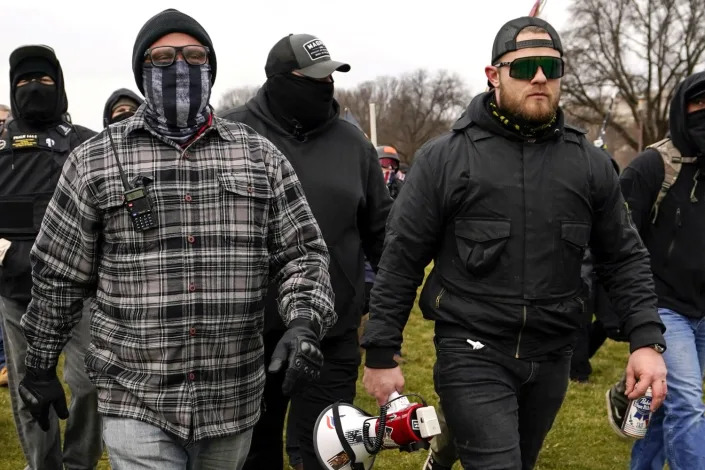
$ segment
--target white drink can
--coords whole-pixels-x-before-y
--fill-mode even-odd
[[[634,438],[639,439],[643,438],[646,434],[651,416],[652,391],[650,386],[644,396],[631,400],[627,409],[627,413],[622,424],[622,431],[627,435]]]

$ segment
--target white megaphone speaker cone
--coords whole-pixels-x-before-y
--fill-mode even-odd
[[[314,448],[320,464],[328,470],[371,470],[376,456],[367,452],[363,442],[363,427],[366,421],[370,423],[371,429],[375,429],[376,419],[355,406],[344,403],[336,403],[325,408],[319,416],[314,429]],[[355,456],[355,463],[349,456],[350,450]],[[348,444],[348,449],[344,448],[343,440]]]

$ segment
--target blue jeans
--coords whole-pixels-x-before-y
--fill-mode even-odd
[[[446,420],[463,467],[467,470],[529,470],[533,468],[544,440],[552,425],[562,403],[568,386],[570,363],[570,353],[559,354],[550,360],[536,361],[517,359],[499,352],[487,346],[475,349],[464,339],[435,337],[437,359],[434,369],[434,383]]]
[[[2,326],[2,317],[0,314],[0,369],[1,369],[6,366],[6,360],[4,346],[4,340]]]
[[[705,371],[705,319],[694,319],[679,314],[668,309],[659,309],[659,313],[666,328],[665,337],[667,347],[664,358],[668,371],[667,377],[668,391],[664,404],[652,417],[645,437],[634,444],[631,456],[631,470],[662,470],[666,460],[672,470],[705,470],[705,406],[702,401],[703,393],[703,375]]]
[[[103,430],[112,470],[240,470],[244,464],[250,445],[252,429],[233,435],[194,442],[187,442],[165,432],[156,426],[134,419],[103,416]]]
[[[50,428],[48,432],[42,431],[19,397],[17,388],[21,379],[26,374],[25,363],[27,344],[20,321],[28,305],[8,298],[0,297],[0,316],[3,322],[7,360],[9,387],[13,415],[21,446],[30,470],[93,470],[102,454],[102,446],[100,416],[97,411],[97,394],[85,371],[84,358],[90,339],[89,322],[90,324],[89,302],[85,303],[82,319],[72,332],[72,337],[65,347],[64,379],[72,393],[69,405],[69,417],[66,422],[63,451],[57,415],[50,410]]]

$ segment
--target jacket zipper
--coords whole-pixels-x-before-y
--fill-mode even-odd
[[[527,315],[527,311],[526,306],[523,306],[522,317],[523,317],[522,321],[522,325],[518,335],[516,350],[515,357],[517,359],[519,359],[519,352],[521,340],[522,333],[524,328],[526,324]]]
[[[445,292],[445,288],[442,288],[436,298],[435,307],[438,308],[440,307],[440,303],[441,299]]]
[[[576,300],[580,303],[581,307],[581,311],[582,313],[586,313],[585,303],[583,299],[580,297],[576,297]]]
[[[674,234],[672,239],[669,245],[666,256],[666,263],[670,260],[674,248],[676,236],[677,236],[677,233],[674,229]],[[680,207],[676,211],[675,218],[676,228],[680,228],[682,226],[681,213]]]

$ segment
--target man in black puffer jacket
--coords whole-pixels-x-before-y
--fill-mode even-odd
[[[101,424],[97,410],[97,394],[84,369],[84,355],[90,341],[88,303],[82,320],[73,331],[73,335],[66,347],[64,375],[72,396],[62,449],[58,418],[52,413],[48,423],[37,422],[18,397],[19,379],[26,375],[25,362],[27,344],[20,322],[31,299],[32,278],[29,254],[39,229],[45,211],[59,179],[63,165],[71,151],[81,143],[96,134],[91,130],[68,122],[65,118],[68,106],[61,66],[52,49],[41,44],[19,47],[10,55],[10,77],[13,117],[0,136],[0,275],[0,312],[7,341],[5,345],[9,374],[9,386],[14,419],[29,468],[47,470],[94,468],[102,453]],[[41,430],[46,425],[48,432]]]
[[[328,405],[338,400],[353,403],[360,359],[357,330],[364,307],[364,261],[366,256],[375,270],[382,250],[386,219],[392,203],[381,173],[375,148],[355,126],[339,118],[339,106],[334,97],[333,71],[347,72],[351,66],[332,60],[322,40],[307,34],[296,34],[281,38],[270,51],[265,68],[267,80],[255,97],[242,107],[224,114],[225,118],[247,124],[274,143],[294,167],[330,253],[330,272],[338,321],[321,343],[325,361],[319,383],[292,398],[289,428],[299,441],[305,470],[321,469],[313,448],[313,427],[320,412]],[[281,395],[281,376],[268,374],[265,392],[265,410],[255,428],[246,469],[282,468],[281,435],[288,400]],[[277,311],[276,288],[269,291],[265,313],[265,354],[267,363],[284,329]]]

